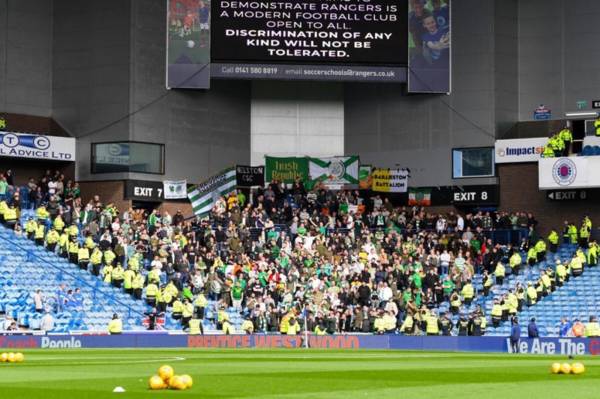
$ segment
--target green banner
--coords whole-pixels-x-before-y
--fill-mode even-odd
[[[274,180],[277,180],[287,184],[292,183],[299,177],[304,183],[309,179],[308,166],[308,159],[304,157],[273,157],[265,156],[265,183],[267,184]]]

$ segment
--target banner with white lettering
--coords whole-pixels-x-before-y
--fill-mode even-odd
[[[255,167],[249,166],[242,166],[238,165],[236,168],[236,181],[238,186],[243,187],[264,186],[265,180],[265,170],[264,166],[259,166]]]
[[[68,161],[75,162],[76,149],[75,138],[27,134],[8,132],[2,132],[0,135],[0,156],[22,158],[27,158],[60,161]]]
[[[158,202],[162,202],[164,199],[164,187],[163,182],[157,181],[128,180],[127,180],[125,180],[125,186],[124,199],[137,201]]]
[[[183,199],[187,198],[187,180],[178,180],[174,181],[170,180],[168,181],[164,181],[163,184],[164,199]]]
[[[481,186],[460,186],[452,188],[452,204],[460,206],[494,206],[499,204],[499,185],[483,185]]]

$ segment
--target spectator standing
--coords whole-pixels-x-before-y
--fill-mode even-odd
[[[531,338],[539,338],[539,331],[536,323],[536,319],[532,317],[528,326],[528,337]]]

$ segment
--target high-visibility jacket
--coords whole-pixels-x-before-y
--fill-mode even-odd
[[[583,264],[585,264],[587,260],[587,258],[584,252],[580,249],[579,248],[576,252],[576,255],[582,263]]]
[[[169,293],[172,297],[174,297],[178,296],[179,292],[179,291],[172,281],[165,287],[165,291]]]
[[[561,263],[556,266],[556,274],[559,280],[560,281],[564,281],[565,277],[566,277],[567,273],[565,266]]]
[[[568,228],[568,234],[570,238],[570,240],[572,244],[576,244],[577,243],[578,235],[578,231],[576,226],[572,224],[570,224]]]
[[[595,131],[596,136],[600,136],[600,118],[596,120],[595,121],[594,123]]]
[[[439,334],[438,318],[435,316],[431,315],[426,317],[426,333],[430,335],[435,335]]]
[[[597,322],[589,322],[585,324],[585,336],[588,337],[600,337],[600,324]]]
[[[59,242],[60,247],[64,249],[65,251],[68,250],[69,239],[67,234],[63,233],[60,235]]]
[[[4,219],[7,221],[13,221],[17,219],[17,212],[16,208],[12,207],[10,207],[6,209],[4,213]]]
[[[597,262],[598,258],[598,248],[599,250],[598,244],[594,243],[590,245],[588,250],[587,259],[588,264],[590,264],[592,262],[592,258],[594,258]]]
[[[527,255],[527,259],[528,261],[532,259],[535,260],[537,260],[537,252],[534,246],[531,246],[528,251]]]
[[[156,298],[157,294],[159,290],[157,285],[153,283],[151,283],[147,285],[146,290],[146,297],[149,298]]]
[[[43,220],[45,221],[49,216],[49,214],[44,206],[40,206],[36,211],[36,218],[39,220]]]
[[[78,260],[79,262],[84,261],[88,261],[90,257],[89,251],[87,248],[83,247],[79,249],[78,254]]]
[[[570,130],[570,129],[565,128],[559,132],[559,136],[563,141],[568,142],[572,141],[573,139],[572,133]]]
[[[43,239],[45,234],[45,225],[41,223],[36,227],[34,238],[35,236],[35,239]]]
[[[160,280],[160,273],[157,269],[153,269],[148,272],[148,281],[151,282],[159,282]]]
[[[496,303],[492,305],[491,316],[496,317],[501,317],[502,315],[502,306],[498,303]]]
[[[538,298],[537,291],[533,286],[529,286],[527,289],[527,295],[531,303],[534,304],[537,302],[537,296]]]
[[[288,335],[296,335],[300,332],[301,328],[298,322],[296,322],[293,324],[288,323],[287,334]],[[385,330],[385,321],[383,324]]]
[[[198,294],[194,302],[195,307],[204,308],[207,306],[208,302],[205,296],[202,293]]]
[[[570,265],[572,271],[577,271],[582,269],[583,268],[583,264],[581,260],[578,256],[575,256],[571,261],[569,265]]]
[[[55,230],[51,230],[46,236],[46,242],[49,244],[56,244],[58,241],[60,237],[59,233]]]
[[[135,289],[139,289],[143,288],[144,284],[144,276],[140,273],[136,273],[132,281],[132,288]]]
[[[590,218],[586,216],[583,221],[583,225],[587,227],[590,232],[592,229],[592,222]]]
[[[2,200],[1,202],[0,200],[0,215],[4,215],[5,211],[8,209],[8,205],[6,201]]]
[[[537,253],[540,253],[546,251],[546,243],[542,240],[540,239],[535,245],[535,249]]]
[[[117,265],[117,266],[113,268],[112,273],[112,280],[117,280],[115,281],[123,280],[124,278],[124,270],[121,265]]]
[[[104,255],[103,253],[105,264],[112,264],[112,263],[116,257],[116,256],[112,250],[108,249],[109,250],[104,251]]]
[[[509,262],[511,269],[513,269],[517,266],[520,266],[522,263],[522,259],[521,255],[517,252],[514,252],[512,256],[510,257]]]
[[[86,248],[91,249],[93,249],[96,245],[96,244],[93,240],[91,236],[87,236],[89,237],[86,237],[84,244]]]
[[[389,314],[385,314],[383,317],[383,321],[385,330],[388,331],[395,330],[397,322],[396,318]]]
[[[128,267],[132,270],[137,272],[139,269],[139,257],[136,255],[138,254],[135,254],[129,258],[128,261]]]
[[[401,332],[405,332],[412,331],[414,323],[414,320],[412,316],[411,315],[407,315],[400,329]]]
[[[472,299],[474,296],[474,288],[472,284],[468,283],[464,285],[461,291],[462,296],[466,299]]]
[[[244,320],[241,326],[241,329],[245,332],[250,334],[254,332],[254,326],[251,320]]]
[[[182,313],[182,317],[186,318],[190,317],[191,318],[193,314],[194,307],[193,304],[188,302],[189,303],[184,304],[183,307]]]
[[[191,319],[189,322],[189,334],[192,335],[198,335],[201,333],[200,326],[201,320],[199,319]]]
[[[166,290],[166,287],[164,287],[161,291],[160,289],[157,295],[157,301],[162,302],[169,303],[172,301],[173,296],[170,291]]]
[[[74,224],[73,224],[69,227],[68,228],[68,234],[72,237],[77,236],[79,232],[79,231],[78,227]]]
[[[91,255],[91,262],[93,265],[97,265],[101,264],[102,260],[102,251],[98,248],[94,248]]]
[[[33,233],[35,232],[37,227],[37,224],[32,218],[25,223],[25,231],[28,233]]]
[[[554,150],[552,146],[549,144],[544,147],[544,149],[542,155],[543,158],[551,158],[555,156]]]
[[[123,328],[121,319],[114,319],[109,322],[108,327],[108,332],[111,334],[117,334],[121,333]]]
[[[587,228],[586,226],[581,226],[580,230],[579,231],[579,237],[582,239],[588,239],[590,236],[590,232]]]
[[[484,277],[483,286],[487,288],[492,286],[493,285],[493,281],[491,277],[492,276],[487,275]]]
[[[552,230],[548,236],[548,240],[551,244],[556,245],[558,245],[559,240],[559,236],[557,232],[554,230]]]
[[[77,241],[71,241],[73,242],[69,242],[68,246],[69,250],[69,253],[76,254],[78,254],[79,250],[79,246]]]
[[[105,265],[102,271],[103,279],[104,282],[109,283],[112,281],[112,274],[113,268],[110,264],[106,264],[108,265]]]
[[[320,336],[328,334],[327,333],[327,329],[325,328],[321,328],[321,326],[319,325],[317,325],[314,330],[314,332],[315,334]]]
[[[126,289],[130,289],[132,288],[132,284],[135,273],[133,270],[129,269],[126,269],[124,273],[124,282],[123,282],[125,290]]]
[[[450,297],[450,305],[453,307],[460,308],[460,307],[462,304],[462,302],[459,296],[458,295],[454,295]]]
[[[184,307],[182,302],[178,299],[177,299],[173,302],[172,307],[172,313],[175,314],[181,314],[183,313],[183,309]]]
[[[505,269],[504,265],[500,262],[498,262],[495,269],[494,273],[496,277],[504,277],[505,275]]]
[[[53,223],[53,227],[59,232],[63,232],[61,231],[63,230],[65,225],[63,220],[62,219],[62,218],[59,214],[55,219]]]
[[[551,286],[551,281],[550,277],[546,274],[545,274],[541,276],[541,280],[543,285],[545,289],[549,289]]]

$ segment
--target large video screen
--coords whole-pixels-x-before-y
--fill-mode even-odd
[[[319,80],[348,80],[405,81],[408,61],[408,0],[217,0],[213,0],[211,14],[211,53],[213,66],[211,72],[213,77],[268,78]]]
[[[451,88],[451,13],[450,0],[410,0],[408,19],[409,43],[409,67],[408,88],[409,92],[438,93],[449,93]]]

